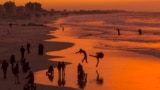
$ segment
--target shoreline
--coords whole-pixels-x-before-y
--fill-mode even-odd
[[[57,27],[39,26],[23,26],[15,25],[11,28],[9,33],[3,30],[9,29],[8,25],[6,24],[5,23],[3,27],[0,27],[0,31],[1,29],[3,33],[0,33],[1,34],[0,39],[1,37],[0,43],[1,49],[2,48],[0,52],[1,54],[1,56],[3,52],[3,56],[0,57],[0,60],[7,59],[9,63],[10,54],[14,54],[16,58],[16,62],[20,62],[20,52],[19,50],[22,44],[24,47],[27,42],[31,43],[31,53],[29,54],[26,53],[25,55],[26,61],[28,61],[31,68],[31,69],[34,73],[40,70],[48,69],[48,67],[52,64],[55,69],[57,65],[57,62],[55,61],[50,61],[49,59],[54,57],[46,55],[46,51],[47,52],[52,51],[62,50],[73,46],[74,45],[73,43],[61,42],[52,42],[44,41],[48,39],[54,38],[53,36],[49,35],[50,31],[56,30]],[[0,77],[0,84],[2,85],[1,89],[6,90],[22,90],[23,86],[26,82],[26,80],[24,80],[24,77],[28,74],[26,73],[22,73],[21,66],[19,63],[19,69],[20,73],[19,74],[20,83],[19,85],[15,85],[14,82],[14,77],[10,68],[11,68],[10,62],[9,65],[7,73],[7,78],[8,79],[4,80],[1,74]],[[48,86],[37,84],[37,86],[38,90],[44,90],[42,89],[49,90],[54,89],[54,88],[62,90],[70,89],[73,90],[75,89],[67,87],[51,86]],[[43,56],[38,56],[38,45],[39,43],[43,43],[45,47],[44,51],[45,53]],[[54,20],[56,21],[56,19],[50,20],[49,18],[47,22],[48,23]],[[25,20],[20,22],[25,22],[26,24]],[[36,78],[35,76],[35,80],[39,78]],[[16,23],[19,23],[17,20]],[[43,24],[47,24],[45,23],[43,22]],[[58,18],[60,18],[59,16]],[[2,21],[1,23],[3,23]]]

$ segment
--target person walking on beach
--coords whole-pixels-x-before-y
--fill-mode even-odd
[[[91,55],[89,56],[96,57],[97,58],[97,62],[96,67],[98,67],[100,57],[102,59],[104,56],[103,52],[97,52],[96,55]]]
[[[11,68],[13,69],[15,61],[15,57],[13,53],[10,58]]]
[[[30,48],[31,46],[29,42],[27,42],[27,46],[26,46],[28,54],[30,53]]]
[[[1,68],[3,71],[4,79],[8,78],[7,77],[7,72],[8,64],[7,60],[3,60],[1,67]]]
[[[19,67],[18,63],[17,63],[13,70],[13,73],[15,77],[15,84],[20,84],[19,77]]]
[[[20,49],[21,55],[21,59],[25,58],[24,57],[25,52],[25,48],[22,46]]]
[[[77,52],[76,51],[76,55],[78,53],[83,53],[84,57],[82,60],[82,64],[85,59],[86,63],[88,63],[87,58],[87,54],[85,50],[81,49]]]

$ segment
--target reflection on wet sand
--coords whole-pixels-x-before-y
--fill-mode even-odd
[[[97,78],[96,79],[96,83],[99,85],[103,85],[104,80],[103,80],[102,76],[101,78],[100,76],[97,70],[96,69]]]
[[[83,68],[83,67],[79,62],[77,69],[77,74],[78,72],[77,77],[78,85],[80,89],[84,89],[86,85],[87,81],[87,74]]]

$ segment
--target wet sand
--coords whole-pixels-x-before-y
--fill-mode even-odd
[[[66,80],[65,86],[73,87],[75,88],[89,90],[136,90],[159,90],[160,72],[158,72],[160,69],[160,63],[159,58],[152,56],[151,53],[149,55],[145,54],[146,52],[137,53],[137,52],[118,49],[113,47],[114,48],[109,48],[105,49],[101,48],[96,48],[95,45],[99,42],[105,42],[105,41],[98,39],[93,39],[79,38],[74,34],[72,34],[73,29],[72,27],[68,27],[66,26],[64,32],[60,29],[56,31],[53,31],[51,34],[59,38],[50,39],[49,41],[56,41],[67,42],[76,43],[73,47],[66,49],[58,51],[48,52],[47,55],[57,56],[61,54],[63,58],[54,58],[50,60],[55,61],[63,61],[70,62],[73,64],[69,64],[66,68],[66,69],[65,82]],[[82,48],[86,50],[88,54],[90,54],[94,55],[96,52],[103,51],[105,55],[103,59],[100,62],[98,67],[96,67],[96,59],[92,57],[88,57],[88,63],[82,63],[81,61],[84,55],[80,54],[76,54],[74,53],[80,49],[81,48]],[[44,77],[44,79],[38,80],[36,82],[41,84],[48,85],[57,85],[58,87],[58,76],[57,72],[58,73],[57,69],[55,69],[55,75],[53,81],[50,81],[43,73],[47,71],[45,70],[44,70],[36,72],[36,76],[39,77]],[[78,85],[77,76],[77,66],[79,62],[83,65],[84,69],[88,76],[87,77],[87,82],[83,83],[81,87]],[[117,42],[109,42],[111,45],[116,46]],[[96,79],[98,79],[98,78],[104,81],[100,82]],[[99,74],[99,78],[96,72],[97,70]]]

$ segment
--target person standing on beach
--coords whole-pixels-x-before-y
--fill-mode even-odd
[[[8,64],[7,60],[3,60],[1,67],[1,68],[3,71],[4,79],[8,78],[7,77],[7,72]]]
[[[19,79],[19,67],[18,63],[17,63],[13,70],[13,73],[15,77],[15,84],[20,84]]]
[[[85,50],[81,49],[77,52],[76,51],[76,55],[78,53],[83,53],[84,57],[82,60],[82,64],[85,59],[86,63],[88,63],[87,58],[87,54]]]
[[[139,29],[138,30],[139,35],[142,35],[142,31],[143,30]]]
[[[25,48],[22,46],[20,49],[21,55],[21,59],[25,58],[24,57],[25,52]]]
[[[58,70],[59,78],[61,75],[61,66],[62,68],[61,62],[58,62],[57,68]]]
[[[62,77],[65,77],[65,68],[66,66],[63,60],[61,64],[62,72]]]
[[[27,46],[26,46],[28,54],[30,53],[30,48],[31,46],[29,42],[27,42]]]
[[[13,70],[13,68],[15,61],[15,57],[13,53],[10,58],[11,67]]]
[[[43,44],[39,44],[38,49],[38,53],[39,55],[43,55],[44,47],[44,45]]]
[[[119,36],[120,35],[121,35],[119,27],[117,30]]]

